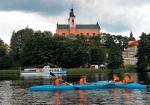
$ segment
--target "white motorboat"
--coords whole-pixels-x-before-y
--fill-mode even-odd
[[[50,68],[50,66],[44,66],[42,69],[38,68],[29,68],[23,69],[25,70],[21,72],[21,76],[31,76],[29,77],[36,76],[51,76],[50,73],[57,74],[63,74],[63,75],[67,73],[67,71],[62,69],[63,68]]]

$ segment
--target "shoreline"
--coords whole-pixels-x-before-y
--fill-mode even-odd
[[[137,71],[135,66],[131,66],[131,67],[120,68],[116,69],[111,69],[105,68],[101,69],[103,68],[98,69],[90,68],[71,68],[67,69],[67,75],[88,75],[96,73],[138,73],[139,71]],[[0,79],[2,80],[3,78],[7,79],[11,79],[20,78],[20,70],[18,69],[9,69],[5,70],[0,70]],[[145,70],[147,71],[140,71],[142,72],[150,72],[150,69]]]

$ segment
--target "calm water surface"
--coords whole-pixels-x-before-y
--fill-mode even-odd
[[[54,91],[38,92],[30,92],[29,89],[30,86],[36,85],[53,84],[53,80],[54,78],[21,78],[17,80],[1,80],[0,83],[0,105],[150,105],[150,94],[149,90],[125,90],[121,89],[111,90],[76,90],[64,91],[60,91],[52,92]],[[136,81],[140,83],[150,85],[150,73],[141,73],[139,74],[135,73],[131,73]],[[111,78],[111,74],[94,74],[92,75],[88,75],[88,80],[89,82],[93,82],[101,80],[110,80]],[[68,76],[64,76],[64,79],[68,81],[73,83],[77,83],[78,80],[79,82],[79,75],[70,75]],[[123,77],[123,74],[120,74],[121,77]]]

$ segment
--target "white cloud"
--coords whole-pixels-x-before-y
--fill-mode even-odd
[[[74,3],[74,8],[75,14],[77,18],[77,22],[80,23],[87,24],[85,23],[90,23],[95,24],[98,20],[101,26],[101,27],[104,32],[107,32],[129,36],[130,30],[132,30],[135,37],[138,38],[142,32],[145,32],[150,33],[150,2],[147,0],[95,0],[72,0],[73,5]],[[46,16],[42,15],[40,10],[39,13],[40,14],[36,14],[32,11],[24,12],[12,11],[14,12],[6,11],[0,12],[0,38],[2,38],[8,44],[13,30],[18,30],[26,27],[27,25],[35,30],[46,30],[50,31],[55,32],[56,28],[56,24],[57,22],[62,23],[67,23],[67,21],[69,14],[69,10],[68,6],[63,5],[62,7],[68,9],[68,11],[65,10],[67,9],[62,9],[62,13],[60,14],[55,14],[55,16],[50,14],[48,18],[48,12]],[[67,3],[72,3],[70,2],[64,2]],[[54,10],[50,10],[48,11],[53,11]],[[37,10],[36,13],[38,13]]]
[[[37,14],[32,13],[16,12],[0,12],[0,38],[4,40],[4,43],[5,41],[8,45],[10,42],[11,35],[13,31],[13,30],[17,31],[24,28],[28,26],[28,27],[33,29],[35,30],[39,30],[43,31],[45,30],[55,32],[56,27],[56,23],[53,18],[47,17],[43,17]]]
[[[97,20],[99,21],[101,26],[105,26],[101,28],[106,31],[111,33],[120,34],[124,35],[129,36],[130,32],[130,30],[132,30],[135,37],[138,39],[142,32],[145,32],[150,33],[150,6],[149,2],[145,0],[144,2],[138,0],[138,2],[136,2],[136,0],[131,1],[127,0],[129,1],[121,0],[123,1],[117,0],[91,0],[84,5],[84,2],[81,2],[80,5],[81,9],[79,18],[81,23],[89,22],[92,23],[97,21]],[[120,27],[122,27],[122,30],[120,30]],[[109,26],[109,27],[106,26],[110,25]]]

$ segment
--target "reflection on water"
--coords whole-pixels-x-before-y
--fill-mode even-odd
[[[87,90],[79,90],[79,94],[80,102],[81,105],[87,105],[88,104],[87,95],[88,95],[86,91]]]
[[[45,79],[41,78],[29,78],[23,79],[23,78],[19,80],[6,80],[0,81],[0,105],[75,105],[73,104],[82,105],[92,105],[90,104],[98,105],[102,104],[103,105],[142,105],[149,104],[150,102],[150,92],[149,92],[145,90],[141,91],[137,90],[112,89],[102,90],[81,90],[61,91],[56,91],[36,92],[31,92],[28,90],[30,86],[37,85],[53,84],[53,82],[54,78]],[[138,74],[136,73],[132,73],[133,76],[136,81],[145,84],[150,85],[150,73],[142,73]],[[91,75],[88,75],[88,81],[91,82],[102,80],[110,80],[112,75],[113,74],[95,74]],[[73,75],[71,76],[64,76],[63,78],[68,81],[70,82],[77,83],[79,80],[80,76],[78,75]],[[121,78],[125,74],[120,74]]]

